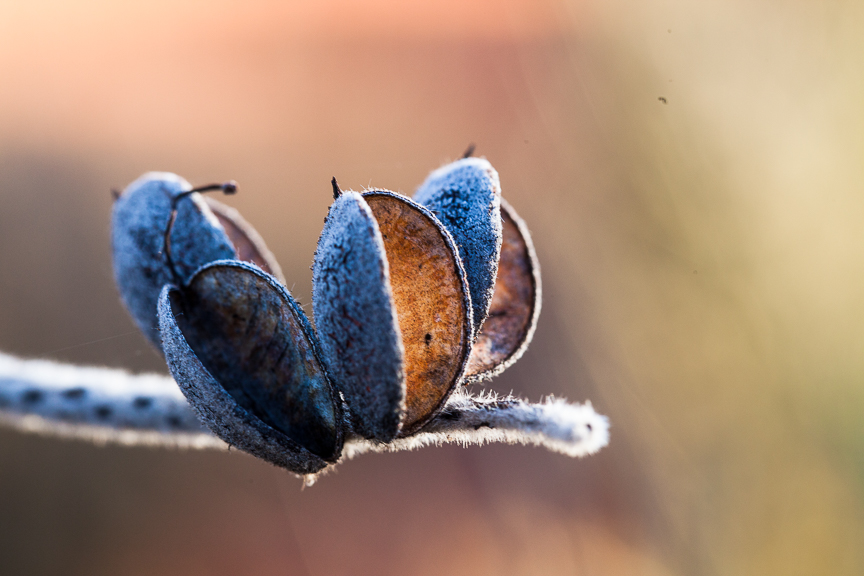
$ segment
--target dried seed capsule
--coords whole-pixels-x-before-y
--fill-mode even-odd
[[[414,194],[414,200],[430,209],[446,227],[455,240],[467,275],[473,310],[473,337],[477,335],[487,316],[493,293],[502,241],[502,226],[500,212],[501,191],[498,174],[488,161],[478,158],[463,158],[432,172]]]
[[[463,374],[471,346],[471,302],[464,273],[453,240],[440,222],[428,211],[405,197],[388,191],[369,191],[362,195],[351,191],[340,195],[332,205],[316,251],[313,269],[313,307],[315,320],[326,363],[351,411],[355,429],[363,436],[385,442],[417,430],[437,412]]]
[[[235,208],[226,205],[211,197],[203,196],[203,200],[213,213],[224,230],[237,253],[236,259],[247,262],[252,262],[264,271],[273,276],[284,285],[285,279],[282,271],[275,257],[269,249],[261,236],[241,215]]]
[[[209,428],[225,441],[257,456],[301,474],[313,473],[340,458],[343,442],[343,420],[340,401],[323,368],[315,335],[301,308],[278,281],[252,264],[235,261],[218,261],[201,268],[182,289],[165,286],[159,300],[159,318],[164,350],[172,373],[189,401]]]
[[[404,434],[414,431],[432,417],[462,377],[470,353],[472,317],[469,288],[464,270],[459,260],[455,244],[443,226],[432,214],[408,199],[388,191],[370,191],[362,194],[376,219],[385,247],[393,299],[405,353],[404,358],[406,394],[406,410],[402,425]]]
[[[499,374],[519,359],[532,339],[541,307],[541,285],[539,265],[527,226],[510,205],[502,197],[501,205],[503,241],[494,292],[488,316],[474,344],[466,372],[466,384],[488,379]]]
[[[173,281],[174,275],[169,267],[164,253],[165,233],[177,197],[193,189],[188,182],[175,174],[152,172],[143,175],[128,186],[115,202],[112,217],[112,242],[115,278],[124,304],[144,334],[157,348],[161,348],[156,312],[157,300],[163,285]],[[249,259],[282,278],[278,266],[258,236],[236,212],[216,202],[205,202],[201,195],[194,193],[176,203],[177,215],[170,235],[174,269],[181,282],[185,282],[202,265],[217,260],[238,258],[238,246],[241,259]]]

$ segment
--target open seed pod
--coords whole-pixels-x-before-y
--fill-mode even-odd
[[[317,247],[313,268],[313,312],[326,364],[350,410],[353,428],[364,437],[382,442],[416,431],[435,415],[462,377],[472,345],[472,313],[467,281],[452,237],[431,212],[403,196],[383,190],[341,193],[337,188],[337,197],[330,210]]]
[[[500,213],[501,190],[498,174],[486,159],[468,157],[461,159],[433,171],[415,193],[414,200],[432,211],[453,236],[468,279],[473,311],[473,326],[472,337],[476,337],[487,316],[493,293],[502,241],[502,225]]]
[[[201,196],[205,203],[210,209],[224,230],[236,252],[236,259],[256,264],[259,268],[273,276],[281,283],[285,284],[284,275],[275,257],[266,245],[263,239],[254,227],[245,220],[236,208],[228,206],[209,196]]]
[[[521,357],[533,336],[540,310],[541,292],[539,266],[527,227],[512,207],[501,198],[498,174],[486,160],[467,157],[433,171],[415,195],[414,199],[430,208],[454,236],[468,276],[475,316],[475,340],[465,377],[465,384],[482,381],[499,374]],[[477,298],[486,298],[487,308],[481,321],[477,322],[478,305]],[[499,250],[492,250],[496,240]]]
[[[145,335],[156,347],[160,348],[156,311],[159,294],[165,283],[176,282],[175,273],[182,284],[203,264],[222,259],[241,259],[251,261],[281,279],[281,271],[261,239],[236,211],[215,201],[205,202],[201,194],[193,193],[175,202],[178,197],[193,189],[183,178],[171,173],[149,172],[131,183],[115,201],[112,216],[112,243],[115,277],[123,303]],[[165,234],[174,207],[177,211],[170,237],[174,268],[173,275],[164,254]]]
[[[539,264],[527,226],[506,200],[501,198],[503,241],[494,291],[488,315],[475,341],[466,372],[465,383],[473,383],[488,379],[499,374],[518,360],[527,348],[534,334],[541,307],[542,294]]]
[[[166,286],[161,293],[159,303],[159,320],[165,354],[170,370],[188,400],[205,424],[218,436],[232,445],[299,474],[311,474],[338,460],[344,441],[344,421],[339,398],[323,367],[315,334],[303,311],[281,283],[255,266],[234,260],[213,262],[198,270],[184,287]]]

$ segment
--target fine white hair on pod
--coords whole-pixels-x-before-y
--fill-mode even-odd
[[[493,294],[502,244],[501,187],[498,173],[486,159],[467,157],[448,164],[432,172],[416,191],[414,200],[429,209],[438,217],[454,238],[467,275],[473,309],[474,335],[478,333],[487,317]]]

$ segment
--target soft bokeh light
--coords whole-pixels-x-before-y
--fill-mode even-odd
[[[0,3],[0,349],[23,356],[166,371],[122,309],[113,285],[108,234],[112,187],[121,187],[146,170],[173,170],[197,184],[234,178],[242,191],[230,200],[268,241],[300,301],[310,303],[312,255],[330,199],[330,177],[355,190],[373,184],[410,193],[432,168],[459,155],[470,142],[499,169],[504,194],[530,225],[543,268],[544,306],[534,343],[524,358],[490,386],[536,399],[547,393],[593,403],[613,423],[611,447],[583,461],[522,447],[442,448],[349,461],[308,490],[291,476],[243,455],[103,448],[0,431],[0,574],[417,574],[850,575],[864,572],[864,235],[864,4],[850,0],[786,3],[769,0],[622,0],[271,1],[189,0],[134,2],[38,0]]]

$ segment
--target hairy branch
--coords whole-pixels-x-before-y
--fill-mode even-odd
[[[224,448],[225,444],[202,427],[172,378],[154,374],[132,375],[122,370],[96,367],[83,367],[42,360],[23,360],[0,352],[0,423],[25,431],[85,439],[93,442],[195,448]]]
[[[499,397],[492,392],[473,397],[462,389],[450,397],[444,409],[429,422],[419,433],[384,444],[378,444],[355,438],[346,443],[345,455],[349,458],[368,451],[387,452],[417,449],[425,446],[455,443],[465,446],[498,442],[539,446],[573,457],[579,457],[595,453],[608,443],[608,419],[596,413],[590,403],[574,405],[559,399],[550,398],[541,403],[529,403],[511,396]]]
[[[0,353],[0,423],[23,431],[88,440],[92,442],[205,449],[224,449],[228,446],[203,428],[172,378],[154,374],[132,375],[122,370],[94,367],[83,367],[42,360],[24,360]],[[608,443],[608,420],[594,411],[590,404],[576,405],[552,398],[535,405],[510,396],[500,397],[490,393],[473,396],[460,390],[449,399],[444,409],[418,433],[386,444],[371,442],[353,434],[346,443],[343,458],[350,458],[366,452],[392,452],[448,443],[466,445],[498,442],[541,446],[575,458],[594,453]]]

